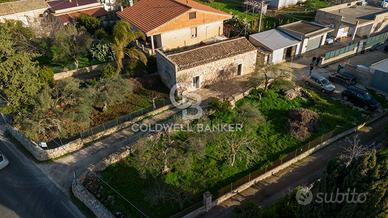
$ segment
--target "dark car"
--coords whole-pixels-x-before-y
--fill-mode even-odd
[[[357,80],[356,77],[351,74],[347,72],[339,72],[335,73],[334,73],[329,76],[329,80],[333,82],[335,82],[346,86],[351,85],[352,85],[356,84]]]
[[[347,89],[342,92],[342,95],[343,99],[351,102],[355,105],[361,107],[365,109],[372,110],[372,111],[377,109],[380,107],[380,103],[371,96],[366,90],[353,86],[348,86]]]

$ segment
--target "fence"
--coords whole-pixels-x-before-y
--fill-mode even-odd
[[[59,147],[78,139],[84,139],[91,136],[95,135],[98,133],[103,132],[109,129],[124,123],[131,120],[135,118],[146,114],[152,111],[160,108],[170,104],[170,103],[169,99],[163,99],[155,102],[155,104],[150,106],[128,114],[119,117],[115,119],[81,132],[75,135],[65,138],[58,138],[51,141],[47,143],[47,149],[51,149]]]
[[[376,45],[380,43],[384,43],[388,38],[388,32],[381,34],[364,39],[356,43],[353,43],[349,45],[342,48],[325,53],[324,57],[321,64],[326,64],[329,62],[337,60],[360,52],[364,52],[366,50],[371,48]]]
[[[303,146],[292,152],[291,152],[284,156],[282,156],[274,162],[264,167],[249,173],[249,174],[221,188],[215,193],[213,193],[215,197],[219,197],[225,194],[233,191],[233,190],[265,173],[270,171],[275,168],[292,159],[318,145],[325,141],[334,136],[336,130],[332,130],[332,131],[325,134],[309,142]]]

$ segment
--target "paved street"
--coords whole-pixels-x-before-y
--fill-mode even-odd
[[[324,171],[329,161],[333,159],[342,151],[343,147],[347,143],[347,139],[342,139],[314,154],[269,178],[262,181],[240,193],[216,207],[202,217],[212,218],[219,217],[233,217],[233,209],[244,201],[251,201],[261,206],[267,206],[275,202],[299,185],[305,185],[309,184],[320,176]],[[387,116],[370,125],[359,130],[358,135],[363,145],[377,144],[381,142],[387,143],[388,137],[388,118]]]
[[[0,140],[0,151],[9,159],[10,163],[6,168],[0,170],[0,217],[3,218],[19,217],[26,218],[62,218],[80,218],[84,216],[74,204],[70,200],[67,195],[60,190],[35,164],[32,160],[25,156],[15,145],[10,143],[2,136]]]

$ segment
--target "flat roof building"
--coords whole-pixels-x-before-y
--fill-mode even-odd
[[[388,9],[368,5],[365,1],[361,0],[348,3],[337,5],[330,7],[319,9],[316,14],[315,21],[324,25],[329,25],[334,28],[333,34],[335,38],[348,37],[349,35],[353,39],[357,36],[362,38],[367,37],[373,34],[386,30],[388,23]]]

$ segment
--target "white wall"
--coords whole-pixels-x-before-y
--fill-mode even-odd
[[[197,37],[193,38],[192,39],[191,28],[185,28],[168,32],[162,33],[161,36],[162,49],[165,50],[177,48],[192,45],[197,44],[203,41],[220,35],[219,34],[223,35],[223,23],[221,20],[220,22],[216,22],[208,24],[197,26]]]
[[[42,14],[43,14],[46,9],[45,7],[44,9],[40,9],[36,10],[23,12],[19,13],[0,16],[0,22],[5,22],[5,20],[16,20],[21,21],[24,25],[28,26],[30,22],[32,22]]]
[[[270,61],[270,64],[277,64],[283,62],[284,62],[284,58],[283,60],[284,54],[284,50],[285,50],[283,47],[282,49],[274,50],[272,53]]]

